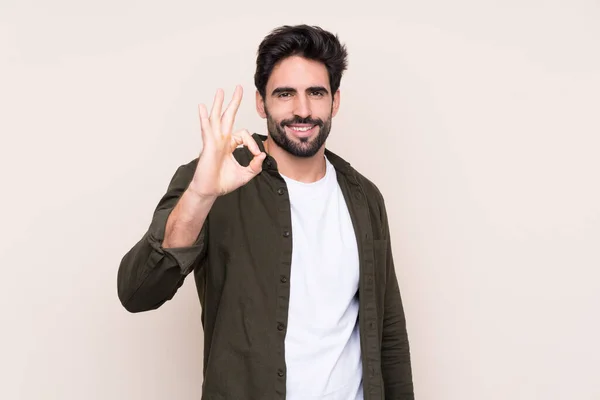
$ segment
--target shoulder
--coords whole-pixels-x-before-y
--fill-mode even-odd
[[[326,150],[326,156],[341,174],[346,177],[350,183],[353,183],[359,186],[365,197],[366,201],[372,220],[375,224],[374,228],[376,230],[387,225],[387,215],[384,198],[381,191],[375,183],[357,170],[348,162],[331,151]]]
[[[360,187],[361,187],[367,200],[370,210],[371,208],[372,213],[378,216],[380,220],[387,218],[387,214],[385,208],[385,202],[384,197],[381,191],[377,185],[370,179],[355,169],[351,167]]]
[[[178,190],[185,189],[188,185],[192,179],[197,166],[198,158],[192,160],[185,164],[179,165],[175,171],[173,175],[169,184],[169,190]]]
[[[380,190],[376,184],[356,169],[348,162],[336,154],[326,149],[326,156],[334,166],[338,170],[344,175],[348,177],[351,181],[355,181],[362,189],[370,205],[372,204],[383,207],[384,203],[384,199]]]
[[[382,193],[376,184],[371,180],[353,168],[356,177],[360,185],[363,189],[365,191],[365,195],[371,200],[375,201],[379,204],[384,204],[384,198]]]
[[[368,212],[370,216],[370,224],[374,239],[385,239],[387,236],[388,218],[384,198],[381,191],[375,183],[352,167],[349,167],[348,173],[352,176],[351,180],[355,180],[362,192],[366,203]]]

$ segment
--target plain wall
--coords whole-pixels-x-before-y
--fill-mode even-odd
[[[380,186],[388,206],[396,267],[405,306],[412,349],[415,390],[418,400],[600,400],[600,4],[596,1],[416,1],[350,3],[306,2],[97,1],[1,1],[0,6],[0,170],[2,183],[0,245],[2,327],[0,331],[1,400],[200,399],[202,377],[202,334],[200,308],[191,276],[174,299],[156,311],[133,315],[122,309],[115,290],[119,260],[147,229],[153,210],[176,168],[196,157],[201,148],[197,103],[211,104],[215,89],[223,87],[228,99],[238,82],[246,91],[235,127],[265,133],[265,123],[255,114],[253,78],[257,45],[272,28],[283,24],[310,23],[337,33],[349,49],[349,68],[342,81],[342,103],[327,145]]]

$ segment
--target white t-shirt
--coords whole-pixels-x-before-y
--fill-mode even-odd
[[[293,246],[290,285],[290,300],[287,331],[285,341],[285,356],[287,371],[286,391],[288,400],[362,400],[362,369],[358,322],[358,306],[359,262],[356,238],[345,200],[337,181],[336,172],[332,164],[326,159],[326,174],[320,181],[307,184],[284,177],[290,194]]]

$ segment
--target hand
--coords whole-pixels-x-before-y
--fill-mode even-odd
[[[243,91],[241,86],[237,86],[232,99],[225,111],[221,114],[224,97],[223,90],[219,89],[216,94],[210,115],[204,105],[199,105],[199,111],[203,144],[203,148],[199,158],[195,173],[188,189],[202,198],[215,198],[231,192],[244,185],[262,171],[262,163],[266,156],[265,152],[261,152],[256,142],[246,129],[235,133],[231,133],[237,111],[241,102]],[[233,155],[233,151],[241,144],[246,145],[254,156],[249,165],[245,168],[237,162]]]

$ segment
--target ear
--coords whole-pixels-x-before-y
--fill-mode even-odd
[[[256,92],[256,108],[257,112],[261,118],[266,119],[267,117],[265,110],[265,107],[264,100],[260,94],[258,90]]]
[[[339,109],[340,103],[340,90],[338,89],[334,95],[333,99],[332,112],[332,117],[334,117],[337,113]]]

